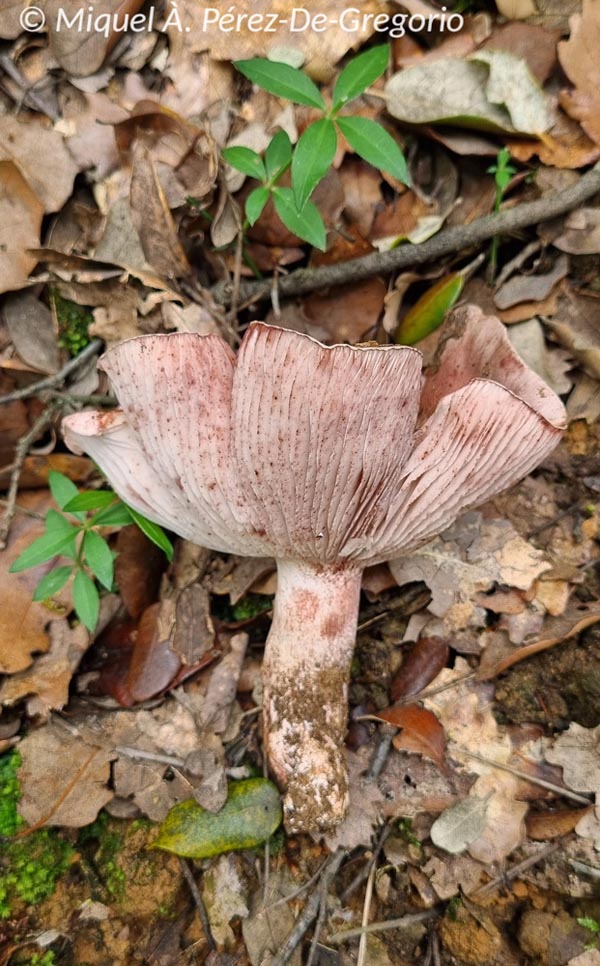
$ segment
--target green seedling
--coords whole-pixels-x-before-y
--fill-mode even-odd
[[[247,147],[230,147],[223,151],[223,159],[233,167],[261,183],[251,192],[246,201],[247,224],[254,225],[271,196],[280,220],[295,234],[323,251],[326,246],[325,227],[320,213],[310,198],[316,187],[332,166],[340,134],[344,137],[354,152],[369,163],[408,185],[409,179],[405,158],[397,143],[384,127],[372,120],[342,112],[348,104],[367,90],[386,70],[389,60],[389,45],[382,45],[372,48],[352,59],[340,73],[333,90],[332,103],[328,106],[315,83],[300,70],[286,64],[259,58],[236,62],[235,67],[250,81],[272,94],[319,111],[322,116],[308,125],[293,149],[287,133],[281,130],[273,137],[263,156]],[[291,174],[291,187],[282,186],[279,181],[288,168]]]
[[[65,586],[69,579],[73,577],[72,592],[73,604],[76,615],[90,632],[96,628],[99,614],[100,588],[111,591],[114,584],[114,555],[101,531],[108,527],[120,527],[135,523],[143,533],[172,559],[174,549],[162,528],[122,502],[112,490],[79,491],[71,480],[60,472],[50,471],[49,484],[52,495],[61,512],[51,509],[45,516],[45,533],[30,544],[11,565],[10,572],[15,573],[61,558],[70,561],[57,563],[38,583],[33,596],[34,601],[48,601]]]
[[[509,149],[505,147],[498,152],[495,163],[488,168],[486,172],[494,175],[496,190],[496,195],[494,205],[494,212],[499,212],[504,196],[505,192],[513,175],[515,174],[517,169],[509,163],[511,157]],[[496,274],[498,249],[499,243],[499,236],[496,235],[492,240],[490,251],[490,280],[493,280]]]

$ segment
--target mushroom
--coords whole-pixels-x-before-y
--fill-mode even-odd
[[[265,746],[271,770],[283,791],[286,826],[292,832],[330,828],[342,821],[349,798],[343,743],[347,724],[347,695],[363,568],[415,548],[451,524],[462,510],[483,501],[526,476],[555,447],[566,421],[561,400],[515,355],[501,323],[472,306],[457,310],[443,332],[437,357],[423,382],[421,354],[411,347],[322,345],[308,336],[262,323],[250,324],[237,355],[218,336],[187,333],[141,336],[111,348],[101,360],[123,409],[112,412],[80,412],[64,419],[65,440],[74,451],[86,451],[99,465],[120,497],[141,513],[187,539],[218,551],[277,558],[278,586],[263,664]]]

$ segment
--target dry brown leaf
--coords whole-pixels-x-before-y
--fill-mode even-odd
[[[10,161],[0,159],[0,293],[21,288],[26,282],[30,272],[36,264],[37,259],[28,253],[29,249],[36,248],[39,244],[40,232],[44,210],[42,203],[23,176],[17,165]]]
[[[19,36],[22,31],[20,18],[23,8],[22,0],[0,0],[0,37],[7,39],[13,39]]]
[[[449,654],[448,641],[441,637],[420,637],[404,659],[399,671],[393,677],[390,688],[390,694],[393,701],[397,702],[404,698],[417,694],[426,687],[447,663]]]
[[[95,73],[101,66],[107,55],[123,35],[122,31],[110,31],[108,38],[103,30],[67,29],[57,29],[59,11],[64,8],[61,0],[43,0],[49,31],[49,43],[51,51],[62,68],[68,73],[77,76],[88,76]],[[102,15],[122,22],[127,14],[134,15],[143,5],[143,0],[121,0],[116,4],[110,0],[98,0],[92,9],[94,20]],[[82,6],[83,17],[87,16],[88,8]],[[67,6],[64,12],[73,14]]]
[[[546,344],[542,326],[537,318],[532,318],[527,321],[511,326],[508,331],[509,338],[513,346],[521,358],[531,368],[559,395],[567,393],[572,385],[572,381],[566,374],[572,366],[572,362],[565,351]]]
[[[158,275],[169,280],[189,276],[191,269],[178,237],[176,228],[161,185],[152,156],[147,148],[139,143],[134,149],[134,158],[130,198],[133,218],[146,258]]]
[[[551,270],[544,274],[532,275],[515,275],[503,284],[494,294],[494,302],[497,308],[504,310],[523,302],[538,302],[547,298],[556,284],[567,275],[569,268],[569,261],[566,255],[560,255]]]
[[[524,590],[529,589],[537,577],[551,566],[545,559],[543,553],[522,539],[507,520],[499,519],[484,520],[480,512],[472,511],[462,516],[451,528],[421,549],[390,562],[389,566],[399,585],[422,579],[433,593],[429,609],[434,615],[443,619],[446,630],[450,632],[470,625],[485,626],[485,612],[476,602],[476,595],[496,583]]]
[[[55,130],[38,120],[21,120],[11,115],[0,116],[0,159],[13,162],[17,166],[22,177],[41,202],[46,214],[60,210],[72,193],[74,179],[77,173],[77,169],[64,143],[63,137]]]
[[[99,812],[113,797],[113,793],[107,786],[110,775],[110,762],[115,756],[107,753],[100,747],[86,742],[81,736],[52,721],[39,729],[31,732],[18,744],[22,763],[19,770],[21,793],[19,813],[29,825],[79,827],[87,825],[95,820]]]
[[[213,17],[199,29],[197,0],[180,0],[178,5],[184,32],[172,27],[169,36],[174,35],[175,41],[181,43],[183,34],[190,49],[198,53],[208,49],[214,59],[228,61],[259,56],[263,57],[285,48],[301,52],[304,56],[309,73],[315,77],[330,76],[332,68],[349,49],[357,47],[373,33],[373,16],[382,13],[381,5],[373,0],[358,0],[352,5],[356,13],[345,30],[337,28],[341,8],[337,0],[306,0],[301,6],[293,0],[239,0],[233,9],[234,15],[243,18],[236,29],[221,30]],[[252,30],[247,29],[250,15],[262,15],[265,26],[269,16],[278,17],[277,30],[256,30],[256,19]],[[300,29],[306,22],[307,13],[311,17],[322,14],[331,26],[326,30]],[[228,12],[230,8],[215,8],[220,17]],[[294,9],[307,11],[296,15],[296,21],[292,21]],[[355,20],[359,29],[351,29]]]
[[[530,140],[508,141],[507,146],[515,159],[525,162],[536,156],[545,165],[561,169],[577,169],[593,163],[600,157],[600,146],[590,139],[579,124],[562,111],[557,110],[555,124],[545,136],[543,140],[529,141]]]
[[[14,348],[22,360],[34,369],[44,373],[54,373],[59,369],[60,357],[52,313],[34,292],[26,290],[8,297],[4,302],[2,311]]]
[[[556,44],[561,32],[548,30],[540,26],[522,23],[509,23],[495,28],[483,45],[483,49],[496,49],[507,50],[527,63],[532,74],[537,80],[540,85],[544,84],[553,72],[557,65],[557,57]]]
[[[0,704],[13,705],[27,698],[27,712],[32,717],[46,718],[51,710],[63,708],[68,702],[71,679],[89,645],[89,634],[81,624],[71,629],[66,620],[54,621],[49,625],[50,649],[35,660],[32,666],[6,679],[0,688]]]
[[[572,832],[581,819],[589,812],[589,808],[579,809],[561,809],[556,811],[530,812],[526,818],[526,827],[528,836],[534,840],[549,840],[562,837]]]
[[[580,122],[587,135],[596,143],[600,145],[600,60],[597,53],[600,48],[600,5],[594,0],[583,0],[582,12],[573,16],[570,20],[571,33],[569,39],[558,44],[558,52],[561,65],[570,80],[575,85],[575,90],[563,91],[561,95],[561,104],[570,115]]]
[[[405,707],[391,707],[378,712],[376,716],[400,729],[400,733],[394,737],[393,742],[395,748],[402,751],[423,755],[433,760],[440,768],[443,766],[446,743],[443,728],[433,713],[426,709],[414,706]]]
[[[600,254],[600,208],[596,207],[578,209],[568,214],[564,223],[563,232],[553,241],[553,245],[562,251],[574,254]]]

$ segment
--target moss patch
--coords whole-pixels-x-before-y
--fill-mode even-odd
[[[20,763],[19,752],[13,751],[0,758],[0,834],[6,838],[0,863],[0,918],[8,918],[22,905],[38,904],[53,892],[58,878],[70,867],[74,852],[70,844],[57,832],[52,829],[44,828],[19,838],[18,834],[24,827],[24,823],[18,814],[17,808],[20,792],[17,774]]]

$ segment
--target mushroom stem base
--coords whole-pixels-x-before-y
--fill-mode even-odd
[[[333,568],[280,560],[278,567],[278,585],[272,625],[267,642],[263,666],[265,743],[270,768],[283,791],[285,826],[291,832],[331,829],[343,819],[348,805],[348,783],[344,749],[348,710],[348,685],[356,632],[362,570]]]

